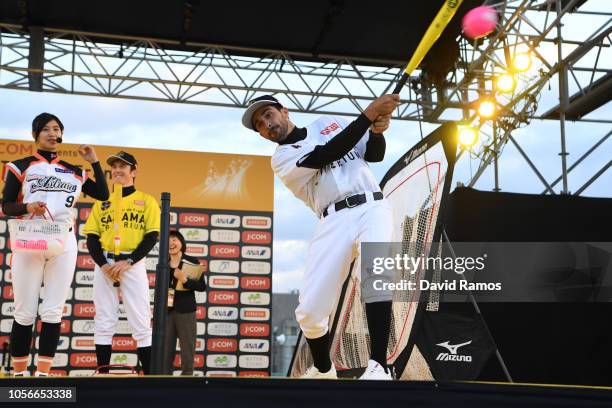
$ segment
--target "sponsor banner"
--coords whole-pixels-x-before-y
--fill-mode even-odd
[[[79,303],[74,305],[74,316],[76,317],[80,317],[93,318],[95,315],[95,307],[93,303]]]
[[[4,319],[0,320],[0,332],[6,333],[10,333],[12,328],[13,319],[11,318],[9,319]]]
[[[190,256],[197,257],[203,257],[208,256],[208,246],[203,244],[199,244],[187,243],[187,248],[185,253]]]
[[[71,353],[70,358],[70,365],[73,367],[97,367],[97,361],[95,353]]]
[[[158,258],[148,257],[146,257],[145,260],[145,267],[147,271],[155,271],[158,263]]]
[[[249,259],[270,259],[271,255],[271,248],[267,247],[259,246],[245,246],[241,248],[241,254],[242,258]]]
[[[238,334],[238,323],[216,322],[209,322],[208,325],[208,331],[209,335],[218,336],[234,336]],[[10,325],[8,328],[8,332],[10,332]],[[13,322],[9,319],[9,323]]]
[[[242,242],[249,244],[270,244],[272,241],[272,236],[271,232],[267,231],[243,231],[241,235]]]
[[[15,308],[14,303],[15,302],[4,302],[1,307],[1,311],[2,315],[7,316],[13,316]]]
[[[149,295],[150,303],[154,303],[154,288],[150,288],[152,289],[149,289]]]
[[[60,321],[60,334],[65,334],[70,333],[71,329],[71,321],[65,319]],[[40,333],[42,325],[42,323],[39,319],[36,323],[36,329],[37,333]]]
[[[222,353],[233,352],[237,351],[238,347],[238,341],[234,338],[209,338],[206,343],[206,349],[211,353]]]
[[[197,228],[180,228],[179,231],[184,237],[186,241],[198,241],[196,242],[204,241],[208,241],[209,237],[209,233],[207,229]]]
[[[196,315],[196,319],[205,319],[206,317],[206,308],[203,306],[196,306],[196,310],[195,315]]]
[[[240,247],[236,245],[210,245],[210,256],[220,258],[238,258],[240,255]]]
[[[240,265],[238,261],[226,260],[211,260],[209,264],[209,268],[210,272],[217,273],[239,273]]]
[[[117,313],[119,318],[127,318],[127,314],[125,306],[125,305],[123,302],[119,304],[117,308]]]
[[[115,334],[130,334],[134,331],[133,330],[131,326],[127,320],[119,320],[116,326]]]
[[[265,292],[242,292],[240,295],[240,303],[247,305],[270,305],[270,294]]]
[[[236,372],[231,371],[217,370],[208,370],[210,371],[206,371],[206,377],[237,377]]]
[[[189,226],[200,226],[200,227],[209,225],[209,218],[208,214],[192,213],[181,213],[179,217],[179,224]]]
[[[241,288],[249,290],[265,290],[270,289],[271,285],[271,279],[266,277],[242,277],[240,280],[240,284]]]
[[[60,351],[67,350],[70,346],[70,341],[68,336],[60,336],[58,340],[57,350]],[[40,336],[37,336],[35,342],[35,348],[37,349],[41,348],[39,346],[39,342]],[[0,345],[2,344],[1,342]]]
[[[241,272],[245,274],[262,275],[266,275],[271,274],[271,265],[269,262],[249,261],[243,261],[241,264]]]
[[[240,313],[240,319],[247,321],[265,321],[269,320],[270,316],[270,309],[266,308],[257,308],[251,307],[249,308],[241,308]]]
[[[204,340],[200,338],[196,338],[196,342],[195,349],[197,351],[204,351],[205,349],[205,344]],[[180,350],[180,347],[177,348]]]
[[[148,283],[149,283],[149,287],[153,288],[155,287],[156,275],[155,273],[147,273]]]
[[[0,220],[0,233],[5,233],[7,230],[7,224],[5,220]]]
[[[208,296],[208,302],[211,304],[238,304],[238,292],[230,291],[209,291]]]
[[[197,322],[196,325],[196,334],[199,336],[204,336],[206,333],[206,323],[201,322]],[[209,323],[209,327],[211,323]]]
[[[269,377],[269,373],[266,371],[252,371],[248,370],[250,371],[240,371],[239,373],[239,377]]]
[[[172,211],[170,212],[169,213],[169,224],[172,225],[176,225],[178,222],[178,215],[176,212]]]
[[[13,299],[13,289],[12,285],[7,285],[2,288],[2,298],[5,299]]]
[[[239,342],[239,348],[240,352],[249,353],[268,353],[270,349],[270,344],[269,340],[265,339],[241,339]]]
[[[87,253],[88,253],[88,251],[86,241],[85,239],[79,239],[77,242],[78,252]]]
[[[69,288],[67,293],[66,300],[69,300],[73,298],[73,289],[71,288]],[[41,287],[39,294],[39,296],[42,300],[44,298],[45,286]]]
[[[80,320],[74,320],[73,323],[72,331],[75,333],[84,334],[94,334],[95,324],[94,325],[94,320],[82,320],[78,319]]]
[[[4,253],[0,253],[0,265],[4,259],[6,265],[10,267],[11,267],[12,263],[12,253],[9,253],[5,255]]]
[[[137,354],[129,353],[114,353],[111,355],[111,359],[110,364],[119,364],[128,365],[133,367],[137,366],[138,358]]]
[[[86,351],[95,351],[95,342],[93,336],[73,336],[71,340],[71,347],[73,350]]]
[[[12,283],[12,270],[10,269],[6,269],[4,272],[4,281],[8,283]]]
[[[135,340],[131,337],[119,336],[114,336],[112,343],[112,349],[116,351],[129,351],[137,349],[137,344]]]
[[[232,228],[240,228],[240,216],[236,215],[222,214],[213,214],[211,217],[211,224],[213,227]]]
[[[210,236],[210,240],[215,242],[230,243],[238,243],[240,240],[240,232],[236,230],[212,230]]]
[[[159,254],[159,242],[157,242],[149,252],[148,255],[154,256],[158,256]]]
[[[56,353],[53,359],[53,364],[52,362],[53,367],[64,367],[68,365],[69,358],[67,353]],[[35,361],[39,360],[38,359],[38,353],[36,353],[35,356]]]
[[[78,235],[82,237],[86,237],[86,234],[83,233],[85,225],[84,223],[78,226]]]
[[[265,355],[241,355],[239,358],[239,367],[243,368],[260,369],[269,368],[269,357]]]
[[[235,368],[237,364],[237,356],[233,355],[225,354],[210,354],[206,356],[206,366],[212,368]]]
[[[5,238],[6,237],[0,237],[0,249],[4,249],[6,245]]]
[[[69,377],[91,377],[95,374],[95,370],[70,370],[70,372],[68,374]]]
[[[206,303],[207,299],[207,292],[203,291],[204,292],[195,292],[195,296],[196,302],[197,303],[199,304]]]
[[[78,301],[87,301],[92,302],[93,300],[93,287],[79,287],[75,289],[74,295],[74,299]]]
[[[58,370],[52,369],[54,370],[50,370],[49,375],[51,377],[66,377],[68,374],[67,370]]]
[[[208,318],[212,320],[238,320],[238,308],[234,307],[228,307],[210,306],[208,309]]]
[[[269,324],[263,323],[241,323],[240,326],[240,335],[246,337],[265,337],[269,336],[270,332],[270,328]]]
[[[214,275],[216,276],[210,276],[208,280],[208,287],[212,289],[214,288],[225,289],[236,289],[239,285],[239,281],[238,277],[234,276]]]
[[[1,269],[0,271],[0,280],[1,282],[3,276],[3,272]],[[11,283],[11,282],[7,280],[6,282]],[[8,273],[8,270],[7,271]]]
[[[75,274],[75,280],[77,284],[82,285],[93,285],[94,279],[94,271],[77,271]]]
[[[197,353],[194,357],[194,367],[203,367],[204,365],[204,359],[202,355]],[[181,364],[181,361],[180,354],[176,354],[174,359],[173,362],[173,366],[178,368]]]
[[[254,229],[270,229],[272,225],[272,221],[271,217],[257,216],[242,216],[242,224],[243,228]]]
[[[85,222],[88,218],[91,211],[91,207],[84,207],[79,210],[79,220]]]
[[[77,256],[76,267],[79,269],[86,269],[93,270],[95,266],[95,263],[92,258],[88,255],[79,255]]]
[[[68,303],[64,304],[62,316],[64,317],[68,317],[72,315],[72,305]],[[42,303],[40,303],[38,307],[38,314],[40,315],[42,311]]]

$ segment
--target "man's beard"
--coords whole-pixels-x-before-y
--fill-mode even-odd
[[[273,139],[274,139],[274,141],[278,143],[283,141],[287,136],[288,128],[288,123],[280,123],[279,125],[274,127],[272,130],[274,131],[275,135]]]

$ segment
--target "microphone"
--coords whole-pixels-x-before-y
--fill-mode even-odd
[[[60,137],[56,137],[56,143],[61,144],[63,140],[61,136]]]

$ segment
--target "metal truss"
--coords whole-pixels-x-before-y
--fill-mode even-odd
[[[498,162],[507,144],[513,144],[544,188],[544,193],[555,194],[555,186],[561,183],[560,193],[570,193],[567,175],[608,140],[609,133],[570,166],[567,162],[565,123],[574,108],[570,93],[587,95],[606,75],[611,75],[611,11],[580,11],[590,3],[577,0],[507,0],[494,4],[500,15],[498,30],[486,39],[472,42],[459,38],[459,56],[455,65],[437,76],[429,69],[416,72],[402,92],[402,103],[393,118],[398,120],[440,123],[450,120],[459,120],[479,127],[481,136],[479,143],[472,148],[469,155],[479,160],[478,170],[466,184],[474,186],[489,165],[494,165],[495,190],[499,190]],[[15,89],[229,107],[244,107],[253,96],[264,93],[282,95],[291,111],[322,114],[357,115],[376,97],[388,91],[401,74],[405,61],[372,61],[370,66],[359,65],[347,58],[332,56],[319,57],[317,61],[298,53],[225,47],[212,44],[189,43],[183,44],[174,41],[62,30],[44,27],[23,28],[15,25],[0,24],[0,88]],[[560,177],[548,182],[537,167],[537,160],[530,158],[512,133],[517,128],[528,125],[533,119],[555,119],[560,124]],[[511,56],[522,49],[530,51],[535,58],[535,67],[527,73],[516,73],[517,87],[511,95],[496,92],[494,81],[499,72],[509,69]],[[580,14],[596,16],[605,20],[603,24],[581,28],[581,32],[592,29],[587,38],[564,38],[569,18]],[[476,113],[476,105],[482,97],[494,97],[499,108],[495,120],[481,120]],[[540,91],[558,78],[559,106],[538,106]],[[574,194],[580,194],[612,166],[609,162],[584,184],[574,189]],[[610,129],[611,118],[569,117],[574,121],[602,123]],[[556,47],[556,53],[544,53],[544,47]],[[255,53],[266,57],[251,57]]]

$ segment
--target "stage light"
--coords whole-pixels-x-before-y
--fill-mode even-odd
[[[532,61],[531,58],[531,54],[527,52],[522,52],[515,54],[512,60],[512,65],[514,70],[518,72],[524,72],[528,70],[531,66]]]
[[[485,98],[480,101],[478,105],[477,112],[480,117],[485,119],[489,119],[495,116],[497,110],[497,106],[495,102],[491,99]]]
[[[459,144],[464,148],[468,148],[472,146],[477,142],[478,138],[478,130],[476,127],[468,125],[458,125],[458,136]]]
[[[495,84],[498,91],[504,93],[511,93],[516,86],[516,81],[513,75],[509,73],[502,73],[496,77]]]

